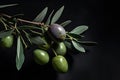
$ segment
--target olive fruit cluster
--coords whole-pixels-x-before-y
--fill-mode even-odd
[[[51,44],[46,43],[49,45],[49,50],[50,48],[53,54],[54,52],[55,56],[53,56],[51,62],[54,69],[58,72],[59,72],[63,73],[68,71],[68,63],[65,57],[64,57],[67,51],[66,47],[63,41],[65,40],[66,36],[66,32],[65,30],[61,25],[57,24],[53,24],[49,26],[48,30],[48,34],[50,38]],[[35,49],[33,52],[34,54],[34,58],[35,62],[41,65],[47,64],[50,60],[50,57],[49,59],[50,55],[48,51],[47,52],[48,46],[47,49],[42,48],[44,47],[39,47],[39,49]]]
[[[16,66],[17,70],[20,70],[25,60],[24,49],[25,49],[32,46],[32,48],[35,47],[35,49],[33,52],[34,61],[39,64],[42,65],[44,65],[48,63],[49,62],[51,62],[52,65],[55,70],[63,73],[68,71],[68,62],[65,56],[66,56],[67,50],[68,49],[76,50],[82,53],[85,53],[86,51],[84,47],[82,45],[88,46],[92,46],[96,45],[96,42],[86,41],[82,41],[82,39],[81,38],[85,36],[81,35],[88,29],[88,26],[84,25],[79,26],[75,28],[69,32],[64,29],[64,27],[72,22],[73,21],[69,20],[63,22],[59,24],[56,23],[59,19],[64,9],[64,6],[63,6],[55,12],[54,13],[54,9],[48,16],[48,18],[46,18],[48,10],[48,7],[45,8],[31,21],[19,18],[21,15],[17,14],[12,16],[2,13],[0,15],[0,26],[2,25],[0,32],[0,45],[3,47],[8,48],[12,47],[14,40],[17,44],[16,45]],[[0,5],[0,8],[8,7],[9,6],[13,6],[17,4],[11,4],[9,5]]]

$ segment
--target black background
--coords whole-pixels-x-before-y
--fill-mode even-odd
[[[5,49],[1,48],[0,51],[0,76],[1,80],[7,80],[5,79],[14,80],[36,80],[40,79],[45,80],[92,80],[120,80],[120,71],[119,66],[120,68],[119,57],[120,57],[118,53],[119,53],[118,48],[119,50],[119,41],[118,26],[112,26],[112,8],[107,4],[105,8],[105,5],[104,0],[53,0],[31,0],[27,1],[23,0],[0,0],[0,4],[18,3],[19,5],[15,7],[11,7],[3,9],[1,11],[12,15],[14,14],[23,13],[24,15],[24,19],[32,20],[41,10],[47,6],[49,7],[49,9],[48,13],[50,13],[53,9],[56,10],[60,8],[60,7],[64,5],[65,7],[63,14],[59,20],[58,23],[62,23],[61,22],[69,19],[73,21],[70,25],[65,28],[65,29],[69,31],[70,30],[77,26],[82,25],[87,25],[89,26],[89,30],[84,34],[86,36],[85,40],[89,40],[98,42],[98,45],[93,47],[87,47],[85,48],[89,51],[84,55],[71,53],[66,57],[69,63],[70,67],[68,72],[63,74],[55,72],[52,68],[50,64],[43,66],[38,65],[33,61],[32,54],[32,48],[27,50],[26,51],[25,55],[26,57],[25,62],[21,70],[17,72],[15,65],[15,57],[16,53],[15,48],[17,47],[14,47],[10,49]]]

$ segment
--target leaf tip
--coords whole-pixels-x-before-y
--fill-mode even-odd
[[[46,10],[48,10],[48,7],[45,7]]]

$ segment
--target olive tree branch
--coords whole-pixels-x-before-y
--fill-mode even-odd
[[[44,23],[31,21],[22,19],[21,18],[17,18],[18,21],[26,23],[32,24],[40,26],[44,26]],[[8,18],[12,18],[12,16],[6,14],[0,13],[0,16],[3,16]]]

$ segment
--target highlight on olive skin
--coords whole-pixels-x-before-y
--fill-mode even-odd
[[[52,37],[58,40],[58,41],[62,41],[65,40],[66,36],[66,31],[65,30],[61,25],[57,24],[52,24],[50,25],[48,30]]]
[[[7,48],[8,48],[12,47],[14,38],[13,39],[13,35],[8,35],[10,36],[3,37],[1,40],[1,46]]]

